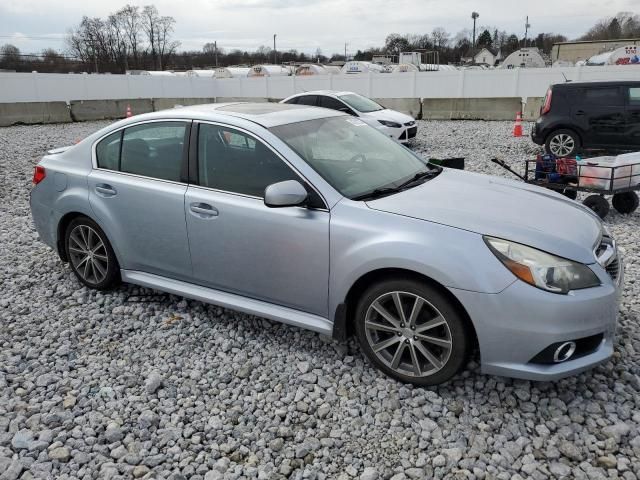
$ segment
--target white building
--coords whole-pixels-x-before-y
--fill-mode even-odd
[[[542,68],[546,66],[546,63],[544,59],[537,48],[533,47],[529,47],[523,48],[512,53],[506,57],[500,68],[505,68],[509,69],[516,68]]]
[[[486,48],[482,48],[473,58],[473,63],[478,64],[485,64],[490,66],[494,66],[496,62],[496,56],[490,50]]]

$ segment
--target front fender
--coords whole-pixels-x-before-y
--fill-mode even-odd
[[[514,282],[515,278],[498,260],[488,248],[481,235],[461,229],[370,209],[363,204],[355,202],[341,202],[332,210],[330,232],[331,242],[330,249],[329,312],[335,312],[338,305],[344,302],[349,291],[358,279],[371,272],[383,269],[401,269],[417,273],[427,277],[447,288],[486,293],[498,293]]]

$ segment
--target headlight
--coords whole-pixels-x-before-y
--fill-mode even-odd
[[[389,121],[383,120],[379,120],[379,123],[387,127],[394,128],[401,128],[402,125],[400,123]]]
[[[517,243],[493,237],[484,237],[485,242],[500,261],[519,279],[531,285],[550,292],[566,294],[570,291],[592,287],[600,285],[600,281],[593,271],[586,265],[552,255],[536,249]]]

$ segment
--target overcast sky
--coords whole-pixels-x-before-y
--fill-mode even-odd
[[[438,26],[444,27],[452,36],[462,29],[472,27],[471,13],[474,9],[480,13],[479,25],[495,26],[523,37],[525,18],[528,14],[532,37],[541,32],[558,32],[574,38],[582,34],[600,18],[614,15],[621,11],[640,12],[640,0],[487,0],[481,1],[453,0],[185,0],[128,0],[133,5],[155,4],[161,15],[170,15],[176,19],[175,38],[180,41],[183,50],[199,50],[207,42],[218,40],[218,46],[227,49],[238,48],[252,50],[261,45],[271,45],[276,32],[278,50],[294,48],[311,54],[319,47],[326,54],[343,51],[345,41],[349,52],[382,45],[388,33],[428,33]],[[64,49],[63,38],[68,28],[78,24],[83,15],[103,17],[125,5],[128,1],[60,0],[0,0],[0,44],[13,43],[25,53],[38,52],[47,47]]]

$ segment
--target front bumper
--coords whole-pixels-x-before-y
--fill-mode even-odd
[[[483,373],[533,380],[545,381],[554,380],[576,374],[608,360],[613,353],[613,348],[619,295],[623,282],[622,258],[617,279],[613,282],[604,269],[598,266],[592,266],[603,283],[598,287],[574,291],[566,295],[558,295],[538,289],[518,280],[498,294],[488,294],[452,289],[452,293],[460,300],[473,322],[478,338],[481,361],[481,369]],[[553,343],[572,341],[601,334],[602,340],[593,350],[582,356],[559,363],[539,363],[532,360],[541,352]]]
[[[402,143],[409,143],[416,137],[418,128],[416,122],[411,125],[407,124],[403,125],[399,128],[388,127],[380,125],[379,130],[383,132],[386,135]]]
[[[532,125],[530,134],[533,142],[539,145],[543,145],[545,143],[545,139],[542,133],[540,126],[538,122],[536,122]]]

